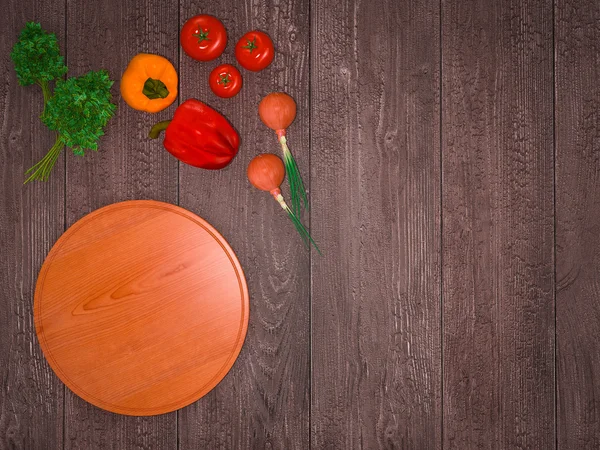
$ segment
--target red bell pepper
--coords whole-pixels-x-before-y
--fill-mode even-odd
[[[172,120],[160,122],[154,126],[150,132],[149,138],[157,139],[161,131],[165,130],[164,146],[171,154],[184,163],[197,167],[208,169],[220,169],[228,165],[237,154],[239,146],[239,135],[225,117],[207,105],[195,99],[188,99],[177,108]]]

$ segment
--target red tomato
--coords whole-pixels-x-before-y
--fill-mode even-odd
[[[271,38],[265,33],[261,31],[256,30],[246,33],[237,43],[235,49],[235,54],[238,61],[241,66],[248,70],[255,71],[259,71],[264,69],[273,61],[274,55],[274,47]]]
[[[236,95],[240,90],[242,86],[242,78],[241,74],[237,68],[229,64],[222,64],[213,69],[209,76],[209,84],[212,91],[218,96],[224,98],[230,98]]]
[[[182,47],[187,54],[194,59],[201,61],[210,61],[220,56],[223,52],[227,43],[227,34],[225,28],[220,20],[210,15],[198,15],[188,19],[182,28],[180,36],[180,40]]]

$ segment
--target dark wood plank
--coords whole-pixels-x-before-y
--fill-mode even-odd
[[[442,12],[442,93],[443,261],[444,447],[450,449],[484,448],[493,449],[554,449],[554,387],[553,200],[552,33],[552,1],[482,0],[471,2],[445,0]]]
[[[154,115],[132,110],[120,98],[118,81],[130,59],[139,52],[158,53],[170,59],[177,67],[178,37],[177,8],[170,3],[157,0],[133,0],[102,2],[91,2],[84,0],[68,0],[68,44],[70,73],[76,75],[82,74],[89,70],[107,69],[116,82],[113,88],[118,109],[101,140],[98,153],[91,152],[81,158],[67,155],[67,224],[69,225],[90,211],[107,204],[128,199],[153,199],[177,203],[177,163],[162,147],[159,142],[147,140],[147,133],[153,123],[171,117],[176,106]],[[65,408],[66,416],[66,449],[111,448],[117,449],[144,448],[176,449],[176,413],[153,417],[137,418],[112,414],[94,407],[67,391]]]
[[[555,108],[556,138],[556,238],[557,378],[557,436],[559,449],[600,449],[600,386],[597,379],[600,369],[600,305],[598,301],[598,286],[600,263],[600,212],[597,205],[600,200],[600,183],[598,179],[600,140],[600,6],[597,1],[557,0],[555,15],[555,67],[556,99]]]
[[[3,3],[4,20],[0,34],[0,109],[2,116],[0,123],[0,180],[2,192],[0,199],[0,291],[1,295],[0,318],[0,449],[43,449],[54,450],[62,447],[63,386],[54,375],[43,357],[37,341],[33,319],[33,297],[37,275],[47,253],[64,228],[64,170],[61,156],[48,183],[36,182],[23,186],[24,171],[40,160],[53,144],[56,137],[38,120],[44,104],[41,89],[36,85],[25,87],[19,86],[9,53],[25,23],[32,20],[40,22],[47,31],[56,33],[63,55],[65,50],[64,1],[9,0]]]
[[[203,217],[218,229],[233,247],[245,271],[250,293],[250,322],[245,344],[232,370],[214,390],[195,404],[181,411],[179,425],[181,448],[232,449],[307,449],[309,445],[309,255],[288,219],[270,196],[251,187],[246,178],[246,166],[256,154],[265,152],[280,153],[275,135],[260,122],[257,112],[259,100],[270,91],[285,90],[298,102],[298,115],[288,134],[290,146],[307,181],[309,176],[309,116],[308,101],[309,79],[309,5],[307,0],[294,0],[287,2],[266,1],[241,4],[234,2],[202,2],[181,0],[181,25],[191,16],[201,13],[213,14],[223,21],[228,31],[229,41],[225,54],[217,60],[207,63],[196,62],[181,52],[181,99],[198,98],[225,114],[241,135],[240,152],[230,166],[220,171],[206,171],[181,164],[179,204]],[[247,31],[258,28],[266,32],[273,38],[277,51],[274,63],[264,71],[255,73],[242,70],[244,85],[239,95],[231,99],[219,99],[209,89],[207,79],[211,69],[224,62],[237,64],[234,55],[235,42]]]
[[[390,0],[336,2],[332,0],[312,3],[312,77],[311,98],[313,231],[326,256],[313,256],[312,297],[312,443],[314,449],[441,449],[440,256],[439,27],[439,1],[398,2]]]

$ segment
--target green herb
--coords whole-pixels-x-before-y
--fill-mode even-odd
[[[75,155],[84,155],[86,149],[97,151],[97,140],[104,134],[103,129],[114,113],[116,106],[110,102],[111,98],[110,87],[114,84],[106,71],[102,70],[96,72],[92,71],[80,77],[72,77],[66,80],[57,80],[53,95],[49,100],[42,118],[43,123],[51,130],[57,131],[58,135],[54,145],[44,158],[26,172],[32,174],[25,182],[35,179],[46,181],[64,146],[70,147]]]
[[[105,69],[96,72],[92,71],[82,76],[57,81],[53,96],[48,102],[46,111],[42,120],[49,129],[57,131],[60,139],[78,155],[83,155],[85,149],[97,150],[97,140],[104,134],[103,129],[115,111],[116,107],[111,101],[110,89],[113,83]]]
[[[67,71],[60,53],[55,35],[45,32],[39,24],[31,22],[26,24],[11,54],[20,85],[30,85],[35,83],[41,86],[44,94],[44,110],[41,119],[48,128],[57,132],[57,137],[55,143],[44,158],[25,173],[30,175],[24,183],[34,180],[46,181],[64,146],[70,147],[75,155],[83,155],[86,149],[97,150],[97,140],[104,134],[103,129],[114,113],[116,106],[112,104],[110,89],[113,84],[105,70],[92,71],[82,76],[69,78],[65,81],[61,78]],[[48,82],[56,79],[56,86],[52,94]]]
[[[44,102],[45,104],[51,95],[48,82],[61,77],[67,72],[67,68],[64,64],[64,58],[60,55],[60,51],[57,39],[55,34],[46,32],[39,23],[28,22],[20,34],[19,39],[13,48],[10,56],[14,63],[18,81],[20,85],[25,86],[33,84],[37,84],[42,88],[44,96]]]

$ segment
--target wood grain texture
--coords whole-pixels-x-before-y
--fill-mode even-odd
[[[443,281],[444,449],[484,448],[493,449],[554,448],[554,386],[553,215],[552,2],[545,0],[531,2],[482,0],[469,2],[445,0],[442,11],[442,76]]]
[[[222,19],[228,32],[229,42],[222,58],[208,63],[196,62],[181,52],[180,90],[182,99],[193,97],[206,102],[229,118],[241,137],[240,152],[229,166],[219,171],[208,171],[180,165],[180,205],[202,216],[223,234],[238,256],[245,271],[250,293],[250,320],[247,338],[236,363],[225,379],[210,393],[194,405],[182,410],[179,416],[180,448],[235,449],[307,449],[309,445],[310,358],[309,349],[309,254],[289,220],[269,195],[252,187],[246,177],[246,167],[254,155],[265,152],[280,153],[275,133],[260,122],[257,107],[262,97],[272,91],[282,90],[294,97],[298,104],[297,118],[288,131],[288,141],[307,182],[309,173],[309,5],[306,0],[246,2],[204,2],[181,0],[181,25],[189,18],[200,13],[212,14]],[[211,92],[207,82],[210,71],[220,63],[237,64],[234,55],[235,42],[246,32],[257,28],[267,32],[273,39],[277,54],[273,62],[265,71],[255,73],[243,70],[244,84],[240,93],[232,99],[220,99]]]
[[[441,449],[440,258],[439,26],[439,2],[423,0],[410,2],[349,0],[312,2],[312,55],[311,118],[313,235],[324,251],[325,258],[313,257],[312,296],[312,449]]]
[[[131,57],[140,52],[156,53],[166,57],[177,66],[178,32],[177,13],[172,3],[158,0],[132,0],[104,2],[91,2],[83,0],[67,0],[67,42],[69,54],[68,64],[71,75],[82,74],[91,69],[107,69],[116,82],[112,90],[119,107],[100,141],[98,153],[91,152],[82,158],[67,155],[67,202],[66,217],[68,226],[90,211],[113,202],[129,199],[152,199],[177,203],[177,162],[155,141],[147,140],[148,129],[157,121],[169,118],[175,109],[175,105],[160,113],[152,115],[131,109],[120,99],[118,81]],[[67,390],[65,409],[65,448],[77,450],[84,448],[105,449],[153,448],[172,449],[176,448],[176,413],[148,418],[127,417],[105,412],[83,401]]]
[[[595,449],[600,447],[600,371],[598,283],[600,221],[596,212],[600,97],[600,6],[593,0],[554,0],[534,0],[411,1],[311,0],[225,2],[141,0],[90,2],[83,0],[4,0],[5,21],[0,36],[0,183],[0,449],[162,449],[514,449]],[[209,220],[231,244],[245,270],[251,297],[248,338],[233,369],[211,393],[179,412],[157,417],[125,417],[102,411],[66,390],[43,359],[33,327],[33,287],[43,260],[64,229],[95,208],[135,197],[175,202]],[[42,99],[38,87],[19,87],[8,54],[26,20],[37,20],[57,34],[72,76],[105,67],[117,81],[112,89],[119,107],[95,153],[61,156],[49,182],[22,186],[23,174],[52,145],[53,137],[38,120]],[[180,71],[180,100],[195,96],[225,114],[242,136],[241,151],[228,168],[212,172],[181,165],[146,134],[153,123],[172,117],[176,104],[155,116],[130,109],[119,99],[119,79],[131,57],[141,51],[158,53],[170,59]],[[260,122],[256,109],[261,98],[272,90],[287,90],[298,102],[298,116],[287,136],[310,192],[312,209],[303,216],[325,257],[308,253],[288,220],[269,195],[252,188],[244,175],[248,163],[258,152],[280,153],[274,134]],[[271,34],[278,51],[270,68],[257,74],[242,70],[244,88],[234,99],[219,99],[208,89],[208,74],[217,64],[234,61],[234,44],[244,32],[258,28]],[[229,33],[229,45],[221,59],[203,64],[190,59],[178,47],[178,29],[189,16],[211,13],[222,19]],[[556,202],[553,218],[553,172],[555,168]]]
[[[600,306],[598,302],[600,257],[600,183],[598,179],[600,140],[600,4],[596,1],[579,1],[557,0],[555,15],[555,68],[556,98],[555,109],[556,131],[556,230],[557,386],[557,432],[558,448],[562,450],[574,448],[585,450],[600,448],[600,386],[597,379],[600,369]]]
[[[41,269],[35,291],[34,316],[37,334],[45,356],[56,374],[78,396],[99,407],[116,413],[137,416],[162,414],[179,409],[197,400],[211,390],[229,371],[241,349],[248,325],[248,290],[241,266],[228,244],[211,225],[195,214],[171,204],[147,200],[136,200],[111,204],[86,215],[67,230],[52,248]]]
[[[39,21],[47,31],[56,33],[64,55],[64,1],[11,1],[3,2],[4,19],[0,36],[0,109],[2,116],[0,123],[0,190],[0,299],[0,449],[20,450],[41,449],[54,450],[62,446],[63,388],[44,359],[38,345],[33,322],[33,295],[36,277],[47,251],[64,230],[64,171],[61,157],[48,182],[23,185],[25,171],[43,157],[55,141],[55,136],[38,120],[44,104],[41,89],[36,85],[24,87],[18,85],[14,67],[9,54],[21,30],[27,21]]]

